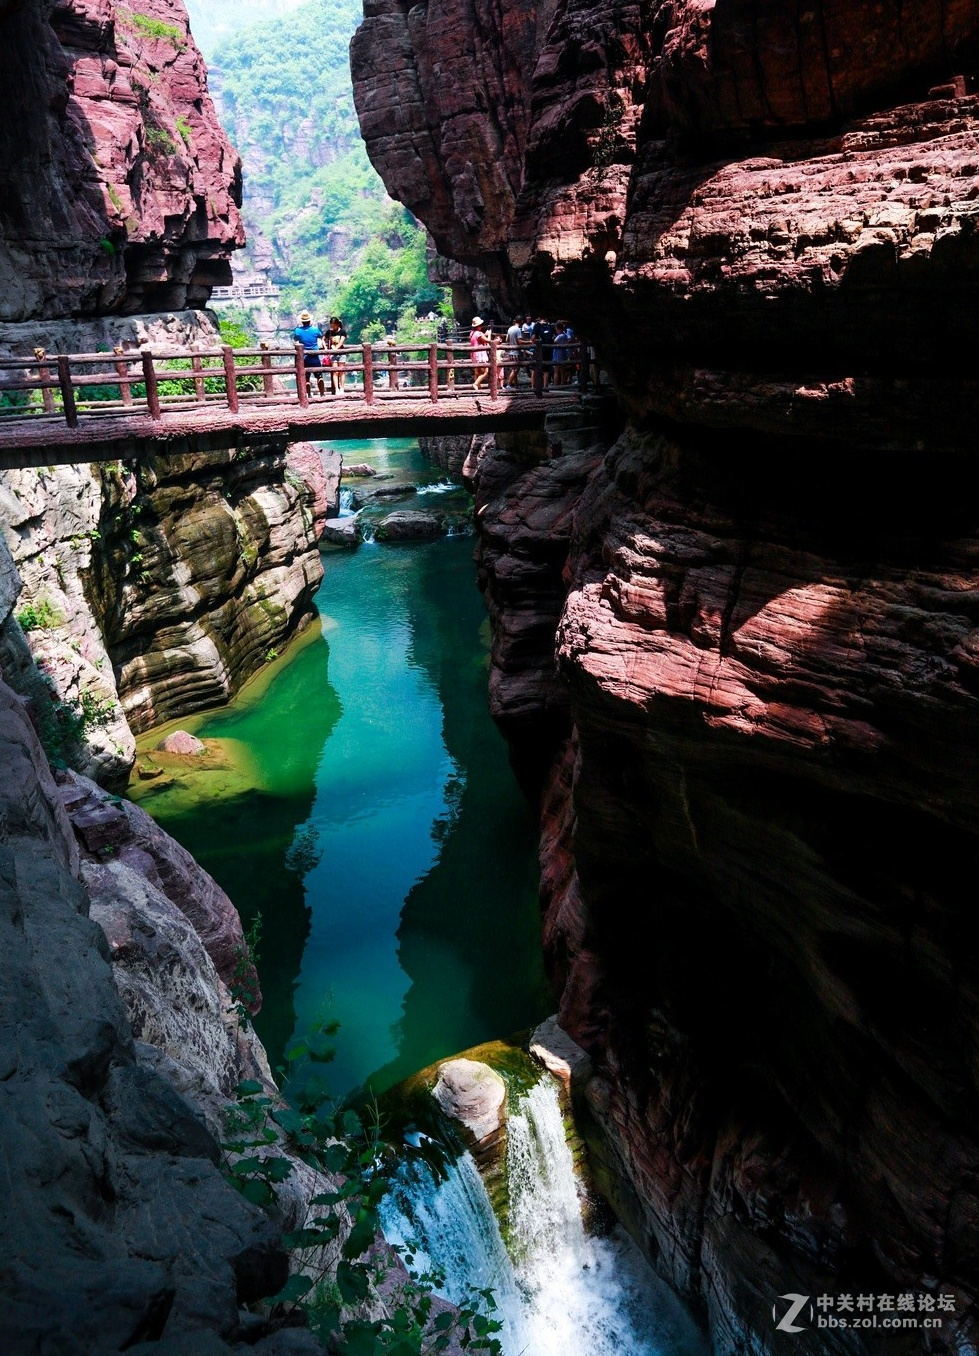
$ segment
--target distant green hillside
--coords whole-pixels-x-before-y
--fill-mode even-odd
[[[231,36],[245,25],[258,20],[264,21],[274,19],[299,7],[305,0],[185,0],[195,40],[206,59],[210,59],[217,45]]]
[[[284,17],[251,23],[220,44],[211,56],[212,84],[222,118],[244,161],[246,225],[251,265],[284,287],[283,312],[290,316],[306,305],[319,317],[333,313],[343,315],[353,340],[369,323],[373,332],[396,325],[399,316],[439,307],[443,295],[427,281],[424,233],[407,211],[390,200],[366,156],[353,105],[348,56],[349,40],[362,15],[360,0],[332,0],[308,4]],[[204,7],[205,0],[196,0],[191,16]]]

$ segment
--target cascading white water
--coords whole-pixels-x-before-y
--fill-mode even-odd
[[[338,493],[338,516],[343,517],[353,516],[356,511],[354,507],[354,492],[350,488],[342,487]]]
[[[385,1231],[392,1241],[416,1240],[421,1246],[420,1261],[428,1260],[446,1274],[445,1295],[458,1303],[474,1288],[494,1287],[505,1356],[696,1356],[704,1350],[689,1320],[622,1230],[600,1238],[586,1233],[573,1160],[566,1138],[556,1084],[546,1077],[527,1094],[507,1123],[507,1170],[509,1186],[510,1253],[505,1248],[492,1207],[473,1159],[466,1153],[449,1169],[447,1180],[437,1186],[429,1167],[418,1161],[405,1168],[382,1210]]]
[[[436,1267],[445,1274],[444,1295],[455,1303],[463,1303],[475,1289],[492,1288],[502,1311],[515,1311],[520,1306],[513,1271],[493,1209],[472,1156],[465,1152],[456,1162],[448,1166],[446,1179],[437,1185],[430,1166],[419,1158],[405,1165],[381,1207],[384,1231],[389,1242],[416,1248],[414,1269],[419,1272]]]

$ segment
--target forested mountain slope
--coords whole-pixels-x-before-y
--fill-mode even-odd
[[[426,310],[439,299],[425,272],[426,234],[400,205],[392,202],[366,156],[353,106],[348,56],[348,44],[361,16],[360,0],[335,0],[328,6],[312,5],[246,23],[209,52],[211,83],[224,124],[242,156],[245,169],[244,215],[249,242],[248,265],[283,286],[282,309],[284,321],[304,305],[320,313],[342,313],[354,338],[368,322],[391,327],[402,310]],[[224,4],[198,0],[191,5],[192,23],[212,34]],[[251,6],[245,6],[242,18],[251,19]],[[273,10],[287,8],[287,0],[280,0]]]

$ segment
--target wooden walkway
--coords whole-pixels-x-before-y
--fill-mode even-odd
[[[588,376],[583,351],[577,344],[550,355],[537,346],[515,352],[493,341],[482,364],[473,360],[468,345],[349,346],[329,356],[331,365],[309,368],[300,346],[236,350],[226,347],[196,351],[135,349],[93,354],[49,355],[39,348],[32,359],[0,359],[0,470],[62,463],[136,458],[159,452],[174,454],[256,444],[267,438],[346,440],[386,436],[414,436],[541,427],[548,414],[576,407]]]

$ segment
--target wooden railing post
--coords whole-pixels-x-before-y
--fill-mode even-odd
[[[237,413],[239,409],[239,398],[237,389],[234,352],[230,345],[222,345],[222,356],[225,378],[226,393],[229,410],[233,413]]]
[[[201,358],[199,354],[193,354],[191,357],[191,366],[192,370],[195,374],[193,381],[195,400],[200,403],[206,402],[206,390],[203,374],[203,366]]]
[[[439,386],[437,360],[437,344],[430,344],[428,352],[428,360],[429,394],[430,400],[434,403],[438,401],[439,391]]]
[[[119,382],[122,404],[130,406],[133,402],[128,362],[122,356],[126,350],[119,346],[112,349],[116,359],[114,366]]]
[[[542,353],[542,345],[540,341],[536,341],[534,345],[534,359],[533,386],[534,394],[539,398],[543,397],[544,383],[544,369]]]
[[[143,349],[141,353],[141,357],[145,384],[147,405],[151,418],[155,421],[159,421],[161,417],[161,408],[157,376],[151,351]]]
[[[496,399],[499,392],[499,370],[498,341],[496,337],[491,337],[489,348],[489,394],[491,399]]]
[[[263,389],[264,395],[270,397],[274,394],[273,370],[269,353],[269,347],[268,342],[260,342]]]
[[[363,376],[363,386],[364,400],[367,405],[373,403],[374,395],[373,362],[372,346],[368,343],[363,343],[362,348]]]
[[[397,355],[396,351],[392,350],[388,354],[389,377],[388,379],[389,389],[394,390],[398,390],[398,378]]]
[[[305,407],[309,406],[309,393],[306,380],[306,370],[304,362],[305,349],[298,342],[295,346],[295,361],[297,396],[300,406]]]
[[[588,389],[590,379],[589,372],[588,344],[584,341],[580,341],[578,347],[578,381],[579,391],[584,391]]]
[[[49,381],[51,376],[50,368],[43,364],[46,356],[46,350],[42,347],[34,348],[34,357],[39,363],[39,379],[43,382]],[[42,387],[41,393],[42,407],[45,413],[55,413],[55,405],[53,391],[48,387]]]
[[[78,417],[75,395],[72,387],[70,361],[68,355],[58,355],[57,360],[58,379],[62,397],[65,418],[68,426],[72,428],[77,427]]]

